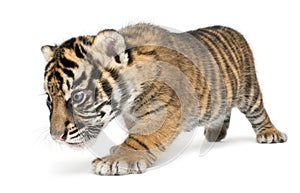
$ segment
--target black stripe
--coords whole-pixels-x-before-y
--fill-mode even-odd
[[[256,128],[256,131],[259,131],[259,133],[266,130],[267,129],[274,127],[273,126],[270,122],[271,121],[266,122],[265,124],[261,125],[261,127],[260,128]]]
[[[129,147],[135,150],[140,150],[138,149],[130,144],[129,144],[127,140],[124,142],[128,147]]]
[[[150,156],[149,158],[154,161],[155,161],[157,156],[151,152],[151,150],[145,143],[140,140],[136,138],[131,135],[130,134],[127,140],[130,139],[134,141],[139,144],[139,145],[145,149]],[[157,147],[160,151],[160,147],[158,146]],[[140,150],[136,148],[135,148],[133,149]],[[127,142],[124,143],[128,144]]]
[[[100,92],[98,87],[95,88],[95,94],[94,92],[95,98],[94,100],[97,101],[101,99],[100,96]]]
[[[71,99],[70,98],[67,102],[66,100],[66,105],[65,103],[66,107],[71,114],[73,113],[73,107]]]
[[[92,45],[92,42],[87,38],[83,36],[81,36],[77,38],[85,45],[89,45],[88,46]]]
[[[51,123],[52,114],[52,110],[50,110],[50,112],[49,119]]]
[[[63,84],[63,79],[61,75],[58,71],[55,71],[54,75],[58,81],[61,87],[62,82]]]
[[[74,139],[78,137],[79,136],[81,135],[78,133],[76,133],[78,134],[74,136],[69,139]]]
[[[51,82],[52,76],[53,78],[53,73],[50,73],[48,77],[47,76],[47,81],[50,82]]]
[[[62,69],[65,74],[69,77],[73,79],[74,79],[74,73],[72,71],[65,68]]]
[[[111,102],[107,101],[105,102],[104,102],[98,106],[95,110],[97,112],[101,111],[102,107],[106,105],[110,105],[108,104]]]
[[[116,167],[116,175],[119,175],[119,161],[117,161],[115,165],[116,165],[115,169]]]
[[[53,62],[55,62],[55,59],[53,57],[47,64],[45,68],[45,70],[46,72],[50,70],[51,69],[48,69]]]
[[[76,56],[79,58],[84,58],[84,56],[79,47],[78,44],[76,44],[74,49],[75,51]]]
[[[251,114],[259,113],[260,112],[264,110],[264,107],[262,99],[261,100],[259,106],[257,107],[256,108]]]
[[[63,56],[60,57],[60,62],[64,67],[71,68],[78,68],[78,64],[68,59]]]
[[[64,82],[62,77],[60,73],[57,71],[55,71],[55,74],[54,74],[57,80],[59,85],[59,89],[64,93],[63,89],[62,88],[63,82]]]
[[[166,148],[164,145],[160,144],[161,145],[155,144],[160,151],[163,152],[167,149]]]
[[[125,52],[126,53],[128,57],[128,61],[127,65],[130,66],[133,64],[133,58],[132,51],[130,49],[126,49]],[[128,44],[127,47],[129,47]]]
[[[253,128],[261,128],[263,123],[268,119],[268,118],[267,114],[264,119],[261,121],[257,123],[254,123],[252,124]],[[269,124],[269,123],[268,121],[265,125]]]
[[[104,70],[108,71],[113,79],[116,80],[119,78],[119,73],[117,69],[111,68],[107,68]]]
[[[150,150],[148,146],[144,143],[138,139],[134,137],[131,135],[129,135],[129,139],[131,139],[135,141],[146,150],[149,151]]]
[[[262,109],[258,114],[254,114],[253,116],[253,114],[245,116],[249,119],[254,120],[255,120],[262,116],[264,113],[264,112]]]
[[[155,57],[157,54],[156,50],[145,51],[139,50],[138,50],[137,54],[140,55],[150,55]]]
[[[214,25],[216,26],[208,27],[215,30],[221,29],[225,28],[223,26],[219,25]]]
[[[47,98],[46,103],[49,110],[50,112],[52,108],[52,104],[53,105],[51,100],[49,94],[47,94]]]
[[[258,99],[260,94],[258,89],[254,88],[252,89],[254,89],[254,93],[252,97],[252,99],[248,105],[248,107],[246,111],[247,111],[247,112],[251,110],[256,103]],[[259,102],[262,103],[262,101]]]
[[[85,56],[87,53],[87,52],[83,47],[82,45],[79,45],[81,51]]]
[[[67,79],[66,84],[68,88],[68,91],[71,87],[69,80],[68,81]]]
[[[162,86],[161,86],[155,90],[155,86],[154,83],[151,83],[151,85],[145,87],[143,84],[144,89],[145,89],[142,94],[141,94],[137,97],[135,99],[136,106],[135,106],[134,110],[137,111],[150,101],[151,102],[156,98],[154,97],[160,96],[159,94],[164,87]],[[150,94],[151,93],[153,94]]]
[[[76,129],[72,130],[74,131],[69,132],[69,135],[71,135],[79,131]]]
[[[246,83],[244,87],[244,98],[245,100],[243,102],[244,108],[248,108],[246,110],[248,109],[249,105],[250,99],[252,99],[251,94],[250,96],[251,92],[251,89],[254,89],[252,85],[252,80],[251,75],[246,75],[245,77],[245,81]],[[250,68],[249,70],[246,71],[249,72],[250,72]]]
[[[101,125],[94,126],[90,126],[88,127],[88,131],[89,133],[94,135],[98,135],[100,131],[100,128],[103,127],[103,124],[99,124]]]
[[[103,90],[106,94],[108,97],[109,98],[111,98],[112,92],[112,88],[110,84],[106,79],[102,79],[101,82]]]
[[[264,109],[262,101],[257,108],[250,114],[248,113],[249,111],[244,112],[248,115],[245,116],[249,119],[255,119],[260,117],[264,113]]]
[[[154,113],[156,113],[162,110],[170,104],[171,100],[169,101],[165,104],[161,105],[155,109],[149,111],[141,115],[137,116],[137,118],[141,118],[151,114]]]
[[[104,117],[106,113],[103,111],[100,112],[100,117],[103,118]]]
[[[60,47],[67,48],[71,48],[72,49],[76,40],[76,38],[72,38],[68,40],[63,43]]]
[[[70,123],[70,121],[68,120],[66,121],[65,122],[65,127],[67,127]]]

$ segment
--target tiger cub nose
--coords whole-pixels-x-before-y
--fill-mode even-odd
[[[54,133],[56,134],[51,133],[51,135],[54,140],[62,141],[66,141],[68,133],[68,130],[66,129],[64,129],[62,133]]]

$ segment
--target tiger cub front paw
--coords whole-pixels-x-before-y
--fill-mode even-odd
[[[135,174],[139,174],[145,172],[148,166],[146,160],[138,156],[133,155],[129,154],[130,155],[124,155],[114,154],[103,158],[99,158],[95,159],[92,163],[93,171],[95,174],[102,175],[120,175]]]

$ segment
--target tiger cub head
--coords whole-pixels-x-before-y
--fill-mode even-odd
[[[108,122],[118,115],[120,112],[121,101],[124,100],[126,93],[122,87],[118,83],[121,78],[119,73],[122,68],[125,68],[128,62],[128,55],[124,39],[119,33],[113,30],[105,30],[100,32],[95,36],[83,36],[72,38],[57,46],[43,46],[41,50],[47,62],[44,75],[44,87],[48,96],[47,105],[50,111],[50,133],[53,139],[73,146],[80,147],[96,138],[102,128],[106,126]]]

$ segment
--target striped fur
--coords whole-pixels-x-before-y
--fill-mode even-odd
[[[92,141],[111,120],[121,114],[129,131],[129,136],[122,144],[112,149],[112,155],[94,160],[93,167],[95,173],[103,175],[120,175],[134,173],[142,173],[156,161],[160,155],[172,142],[180,132],[190,130],[200,125],[205,127],[205,135],[208,141],[220,141],[225,137],[229,126],[231,111],[232,107],[238,107],[246,116],[251,123],[259,143],[272,143],[283,142],[287,141],[287,136],[276,129],[270,120],[263,105],[262,96],[256,76],[252,53],[247,43],[241,34],[230,28],[219,26],[210,27],[182,33],[173,33],[158,27],[146,24],[138,24],[118,30],[105,30],[100,32],[95,36],[83,36],[71,39],[58,46],[45,46],[41,48],[48,63],[45,70],[45,89],[48,95],[47,104],[50,110],[50,133],[55,140],[75,146],[82,146]]]

